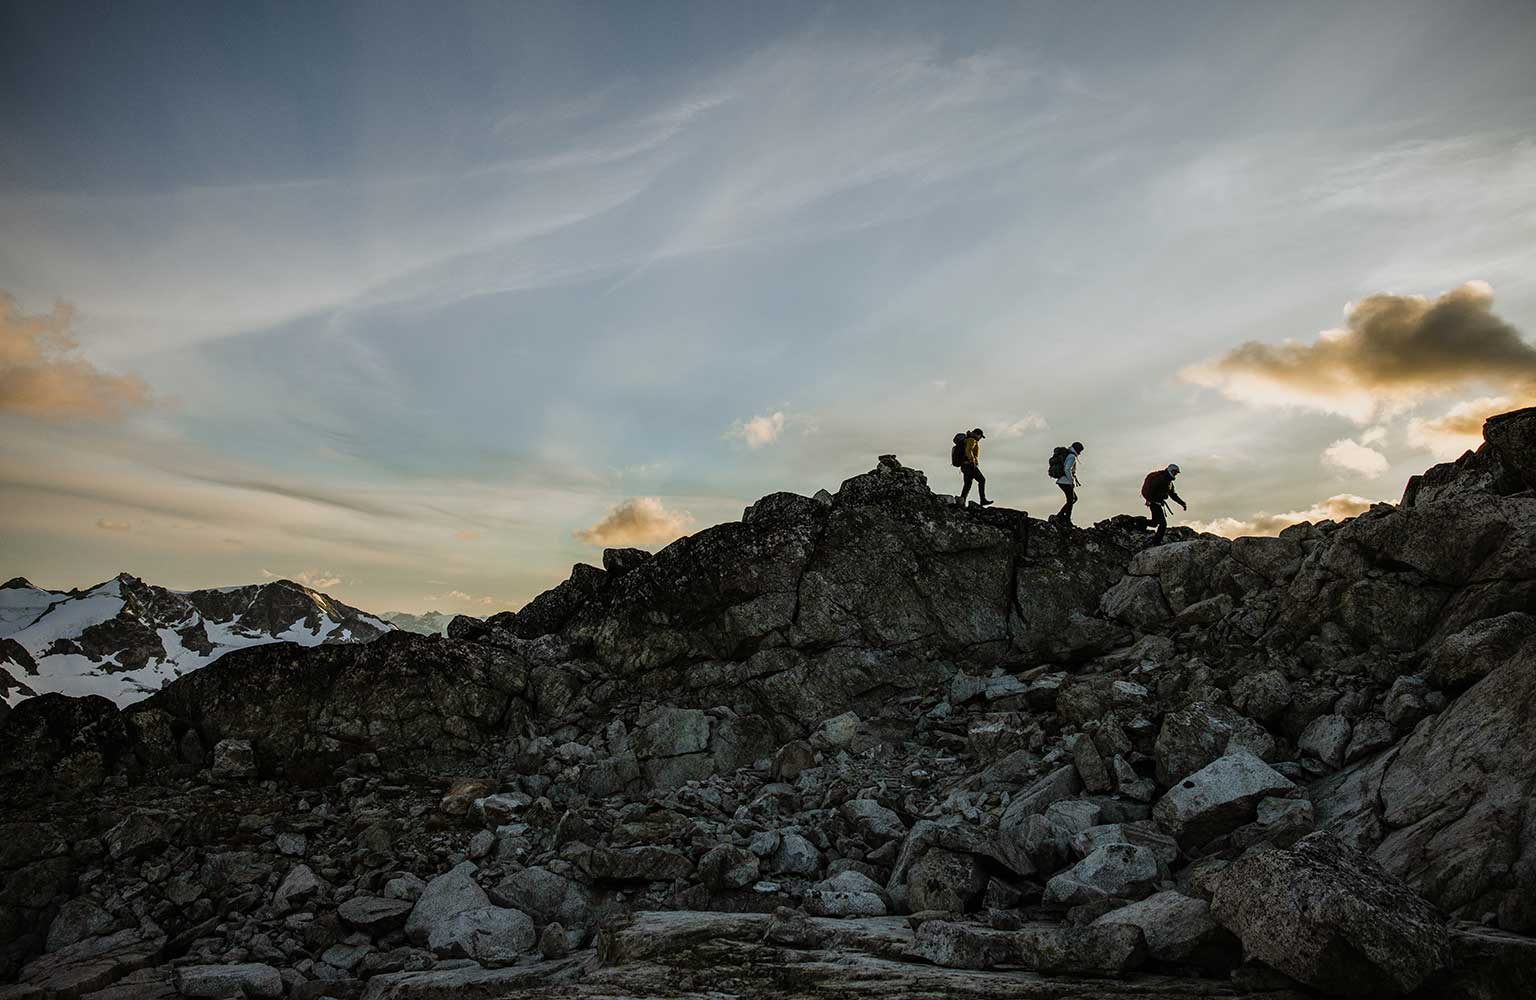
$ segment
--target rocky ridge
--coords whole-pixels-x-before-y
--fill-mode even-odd
[[[1536,410],[1491,419],[1483,448],[1411,481],[1403,499],[1346,522],[1298,525],[1273,538],[1220,539],[1183,530],[1149,550],[1140,518],[1118,518],[1066,534],[1018,511],[954,507],[891,456],[831,494],[766,496],[743,515],[655,554],[614,549],[517,613],[453,621],[445,638],[392,633],[369,645],[240,649],[123,711],[101,698],[29,698],[0,723],[0,776],[10,789],[0,846],[0,996],[588,997],[861,995],[1010,997],[1403,995],[1505,998],[1536,991],[1536,680]]]

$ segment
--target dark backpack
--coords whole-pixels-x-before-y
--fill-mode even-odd
[[[1054,450],[1048,465],[1048,476],[1055,481],[1065,475],[1065,459],[1070,449],[1058,445]]]
[[[953,445],[951,454],[952,464],[955,467],[960,467],[967,464],[967,460],[965,444],[968,436],[965,432],[955,434],[953,441]]]

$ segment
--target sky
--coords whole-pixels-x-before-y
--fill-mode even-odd
[[[124,571],[179,590],[291,577],[369,611],[489,613],[518,607],[612,544],[651,547],[726,520],[767,492],[830,490],[894,452],[942,493],[959,492],[948,450],[954,432],[983,426],[982,467],[997,503],[1045,516],[1061,504],[1044,468],[1054,445],[1083,441],[1077,523],[1137,511],[1145,472],[1177,461],[1190,524],[1225,533],[1263,532],[1400,498],[1407,477],[1476,443],[1483,416],[1536,402],[1536,11],[1531,3],[682,3],[13,3],[0,6],[0,574],[59,589],[88,586]]]

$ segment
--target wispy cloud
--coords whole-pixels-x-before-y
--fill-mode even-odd
[[[636,497],[627,499],[614,507],[596,525],[573,533],[575,538],[590,545],[603,546],[652,546],[668,543],[687,533],[695,519],[688,511],[668,511],[658,497]]]
[[[988,432],[990,436],[1004,438],[1018,438],[1030,433],[1044,430],[1049,426],[1047,420],[1042,416],[1036,413],[1031,413],[1013,420],[999,421],[994,424],[996,429]]]
[[[129,522],[104,518],[99,518],[96,523],[96,527],[103,530],[118,531],[127,531],[131,529],[131,525]]]

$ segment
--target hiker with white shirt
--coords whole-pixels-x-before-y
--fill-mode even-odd
[[[1080,483],[1077,477],[1077,459],[1084,449],[1082,442],[1075,442],[1069,447],[1059,447],[1055,449],[1048,467],[1048,473],[1065,495],[1066,500],[1062,508],[1052,520],[1059,526],[1070,528],[1072,511],[1077,499],[1076,488]]]

